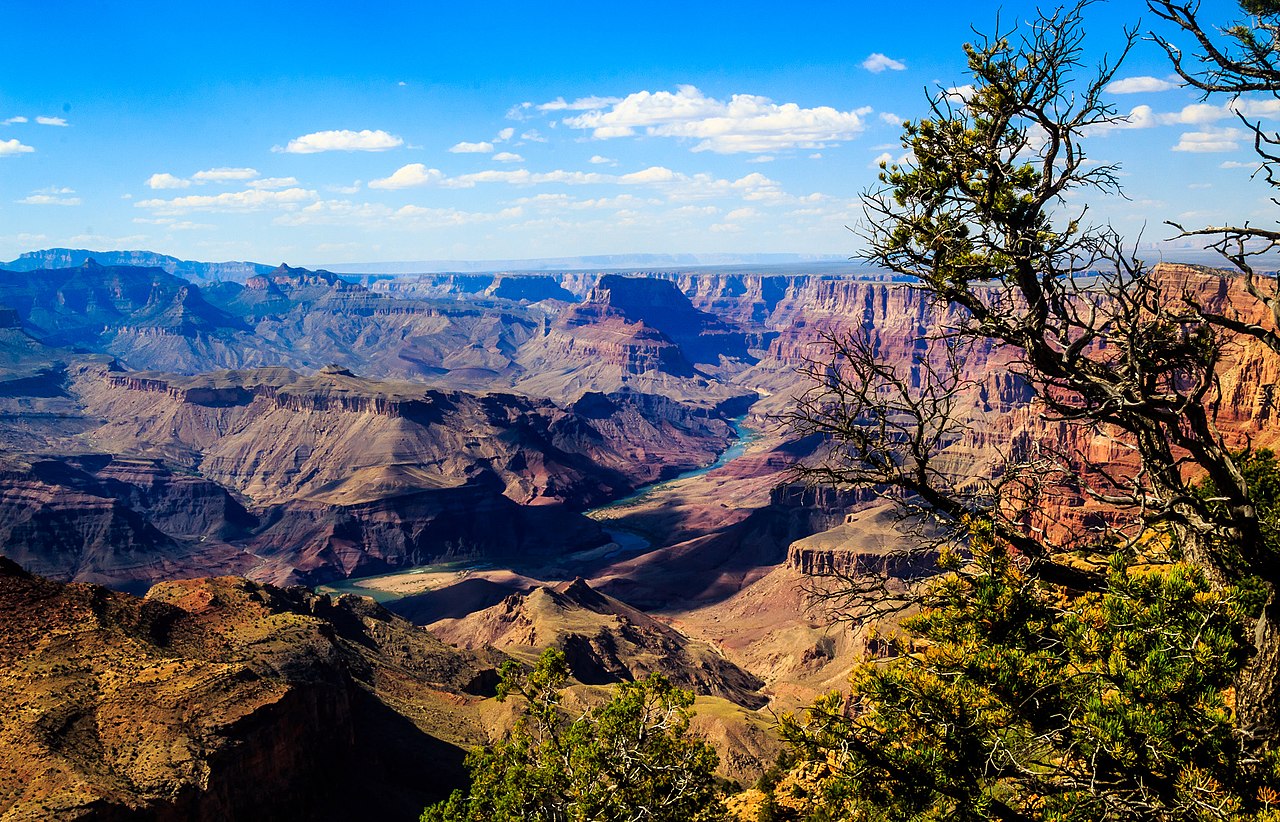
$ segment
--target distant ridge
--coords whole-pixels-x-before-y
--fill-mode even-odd
[[[82,265],[90,259],[103,266],[131,266],[160,268],[171,274],[193,281],[232,281],[243,282],[252,276],[271,273],[275,266],[243,261],[211,262],[186,261],[170,256],[144,250],[114,251],[97,251],[82,249],[55,248],[24,253],[11,262],[0,263],[0,269],[15,271],[74,268]]]

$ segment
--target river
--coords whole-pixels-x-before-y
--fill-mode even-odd
[[[494,565],[486,561],[456,561],[415,567],[384,574],[342,580],[315,587],[318,592],[336,594],[350,593],[371,597],[382,603],[393,601],[406,595],[397,591],[364,584],[399,577],[413,576],[422,578],[424,584],[430,576],[461,578],[471,571],[494,569]],[[584,512],[588,516],[630,506],[679,482],[706,474],[740,457],[761,436],[760,432],[745,426],[745,416],[729,421],[737,438],[711,464],[684,472],[670,479],[649,484],[622,498]],[[587,562],[646,552],[652,544],[642,535],[620,527],[609,526],[602,528],[613,541],[609,544],[568,556],[567,560]]]

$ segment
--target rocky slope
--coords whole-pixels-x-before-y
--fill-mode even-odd
[[[218,372],[196,377],[129,371],[91,362],[76,364],[63,388],[69,417],[28,432],[30,456],[11,455],[0,481],[0,533],[7,555],[55,578],[129,587],[175,577],[237,572],[280,584],[316,583],[449,559],[495,557],[546,557],[591,547],[606,540],[599,528],[576,511],[644,484],[711,461],[732,436],[728,425],[712,414],[659,397],[625,392],[586,395],[569,408],[512,394],[481,395],[365,380],[335,366],[307,376],[283,369]]]
[[[0,762],[0,815],[7,819],[283,820],[365,818],[414,819],[424,803],[441,795],[460,776],[461,746],[483,737],[475,707],[494,684],[494,655],[456,651],[364,600],[348,597],[337,600],[228,578],[161,584],[143,600],[88,585],[63,585],[29,575],[0,558]]]
[[[620,601],[597,591],[580,578],[554,586],[539,586],[524,594],[513,594],[493,607],[459,618],[430,624],[431,631],[446,641],[465,649],[493,646],[518,657],[533,658],[545,647],[556,647],[565,652],[572,675],[585,684],[603,684],[640,679],[652,672],[664,673],[673,683],[703,695],[718,696],[745,707],[761,707],[766,701],[756,692],[764,683],[736,666],[704,643],[692,641],[673,628]]]

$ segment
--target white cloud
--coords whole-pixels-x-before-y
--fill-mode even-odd
[[[513,219],[523,216],[523,208],[518,206],[502,209],[496,212],[467,212],[450,208],[431,208],[413,205],[408,205],[395,209],[378,203],[359,203],[343,200],[322,200],[277,217],[273,221],[276,225],[292,226],[317,225],[362,225],[381,228],[391,227],[412,230],[443,228]]]
[[[27,117],[18,115],[11,117],[3,121],[3,125],[22,124],[30,122]]]
[[[758,164],[773,162],[776,158],[771,155],[758,155],[746,161],[749,163]]]
[[[191,183],[190,181],[168,173],[156,173],[147,178],[146,185],[153,190],[164,189],[181,189],[190,187]]]
[[[38,116],[34,119],[37,124],[49,126],[66,127],[69,125],[65,119],[60,117]]]
[[[887,165],[892,164],[894,161],[893,155],[885,151],[873,159],[870,167],[875,168],[879,168],[882,164]]]
[[[893,112],[882,112],[878,115],[881,121],[891,126],[900,127],[905,119]]]
[[[1114,131],[1153,128],[1166,121],[1161,118],[1167,118],[1175,115],[1156,114],[1151,106],[1143,104],[1133,107],[1129,113],[1118,120],[1114,122],[1095,125],[1088,128],[1085,133],[1093,135],[1104,135]]]
[[[290,176],[288,177],[281,177],[265,178],[251,181],[247,183],[248,186],[255,189],[273,190],[297,186],[300,182],[294,177]]]
[[[593,155],[589,161],[591,164],[602,165],[616,165],[616,161],[610,158],[600,155]]]
[[[73,196],[63,196],[75,193],[73,190],[68,188],[44,189],[15,202],[23,204],[40,205],[71,206],[77,206],[81,204],[81,198]]]
[[[1231,112],[1227,107],[1201,103],[1186,106],[1178,112],[1158,115],[1159,121],[1164,124],[1200,125],[1210,123],[1233,116]]]
[[[35,151],[33,147],[23,144],[15,138],[6,141],[0,140],[0,156],[14,155],[24,153],[31,153]]]
[[[721,153],[765,153],[792,148],[821,148],[830,143],[854,139],[864,128],[864,116],[872,110],[868,107],[842,112],[830,107],[802,108],[795,103],[777,104],[765,97],[741,94],[724,101],[705,96],[695,87],[685,85],[672,92],[637,91],[603,111],[595,110],[563,120],[571,127],[591,130],[593,138],[604,139],[633,136],[641,129],[649,136],[699,139],[693,150]]]
[[[751,207],[743,207],[731,211],[726,214],[724,218],[725,222],[731,222],[737,220],[752,219],[760,216],[760,212],[756,209]]]
[[[515,129],[511,127],[508,127],[501,130],[496,137],[494,142],[504,142],[510,140],[514,135]]]
[[[863,68],[873,73],[880,73],[886,70],[901,71],[906,69],[905,63],[887,56],[881,53],[872,53],[860,64]]]
[[[524,132],[520,135],[521,139],[525,141],[537,143],[547,143],[547,138],[539,133],[536,129],[531,129]]]
[[[820,159],[824,156],[821,152],[816,152],[809,154],[807,158],[815,160]]]
[[[427,168],[423,163],[413,163],[401,167],[387,178],[373,180],[367,185],[372,189],[399,189],[422,186],[438,183],[444,179],[444,175],[440,170],[433,168]]]
[[[344,130],[321,131],[307,134],[292,140],[283,148],[276,147],[272,151],[300,154],[307,154],[331,151],[383,151],[403,146],[403,139],[381,130],[365,130],[360,131]]]
[[[447,150],[452,153],[492,153],[494,150],[494,145],[490,142],[486,141],[476,142],[464,142],[457,143]]]
[[[1261,168],[1261,163],[1257,161],[1247,162],[1236,161],[1235,160],[1222,162],[1219,167],[1223,169],[1248,169],[1252,171]]]
[[[500,152],[492,156],[492,160],[499,162],[523,162],[524,158],[518,154],[510,152]]]
[[[131,221],[136,224],[149,225],[157,225],[169,230],[183,231],[196,230],[216,230],[217,226],[205,223],[199,223],[171,218],[159,217],[161,218],[135,218]]]
[[[623,98],[598,96],[590,96],[567,102],[561,97],[553,101],[541,104],[535,107],[540,111],[590,111],[603,109],[621,102]]]
[[[236,192],[226,192],[215,195],[189,195],[168,200],[160,199],[143,200],[136,203],[136,207],[149,209],[164,214],[179,214],[191,211],[235,212],[256,211],[274,207],[292,208],[317,198],[316,192],[299,188],[290,188],[280,191],[269,191],[252,189]]]
[[[1280,115],[1280,99],[1270,98],[1272,99],[1238,99],[1227,104],[1227,108],[1234,113],[1238,112],[1249,118],[1268,118]]]
[[[571,185],[580,185],[618,182],[613,176],[586,172],[560,170],[536,173],[522,169],[508,171],[492,170],[446,178],[441,184],[448,188],[472,188],[478,183],[505,183],[515,185],[530,185],[552,183],[559,183]]]
[[[353,194],[358,192],[361,188],[363,184],[361,180],[357,180],[348,186],[330,186],[326,188],[326,190],[337,193],[348,194]]]
[[[259,176],[259,172],[252,168],[219,167],[200,171],[194,174],[192,180],[199,182],[224,182],[250,180]]]
[[[1243,133],[1240,129],[1232,128],[1211,128],[1206,130],[1182,133],[1178,143],[1172,147],[1173,151],[1197,153],[1223,152],[1236,150],[1239,146],[1238,141],[1243,137]]]
[[[670,169],[659,166],[654,166],[640,171],[622,175],[618,178],[618,182],[624,184],[639,184],[668,183],[678,179],[678,175]]]
[[[1150,76],[1135,76],[1116,80],[1107,85],[1104,90],[1113,94],[1123,94],[1153,92],[1160,92],[1174,89],[1178,87],[1178,83]]]

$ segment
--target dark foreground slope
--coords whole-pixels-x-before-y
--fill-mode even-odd
[[[141,599],[85,584],[62,584],[29,575],[0,557],[0,769],[0,817],[7,819],[253,820],[413,819],[424,804],[460,783],[462,747],[482,738],[475,707],[495,683],[495,653],[456,651],[362,598],[317,596],[302,589],[280,589],[231,578],[165,583]]]

